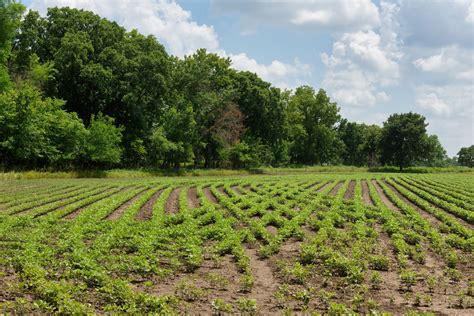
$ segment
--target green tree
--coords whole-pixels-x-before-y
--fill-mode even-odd
[[[424,156],[420,163],[426,166],[435,166],[439,167],[447,165],[447,160],[448,158],[445,150],[439,141],[438,137],[435,135],[428,135],[424,140]]]
[[[67,111],[76,112],[87,125],[92,115],[96,115],[100,112],[114,118],[117,125],[124,126],[123,137],[124,152],[122,161],[127,165],[135,166],[143,161],[143,152],[137,142],[144,141],[150,136],[152,129],[159,121],[168,104],[174,101],[169,93],[171,82],[171,68],[172,62],[162,45],[152,36],[143,36],[135,30],[128,32],[116,23],[101,18],[91,12],[68,8],[50,8],[46,17],[42,17],[36,12],[30,10],[25,17],[15,41],[16,69],[20,72],[30,64],[32,59],[37,56],[40,65],[54,65],[54,75],[45,88],[49,96],[65,99]]]
[[[381,159],[383,163],[397,165],[401,172],[404,168],[419,162],[428,160],[431,154],[431,149],[429,143],[434,141],[429,139],[426,130],[427,124],[424,117],[419,114],[410,112],[401,114],[392,114],[383,124],[380,146],[381,150]]]
[[[272,87],[270,83],[266,82],[259,78],[256,74],[248,72],[239,72],[235,74],[235,78],[237,89],[237,96],[235,100],[244,117],[245,137],[254,139],[253,143],[257,143],[270,147],[273,156],[269,163],[274,165],[288,162],[288,145],[287,141],[288,135],[288,125],[287,114],[285,110],[285,99],[283,94],[279,89]]]
[[[0,95],[0,155],[5,163],[12,165],[21,165],[25,167],[40,167],[50,164],[61,166],[75,162],[81,154],[84,148],[86,131],[82,122],[75,113],[68,113],[62,109],[64,102],[58,99],[44,98],[36,88],[28,85],[23,85],[20,90],[12,89]]]
[[[338,127],[338,131],[339,137],[343,143],[343,150],[341,150],[341,154],[342,162],[347,165],[361,166],[366,164],[366,159],[365,154],[363,150],[363,145],[365,141],[367,125],[363,124],[359,124],[354,122],[349,122],[345,119],[342,119]]]
[[[378,165],[380,161],[380,142],[382,131],[381,127],[377,125],[370,125],[365,127],[364,140],[362,144],[361,148],[366,164],[370,167]]]
[[[292,141],[291,155],[294,162],[306,164],[318,164],[327,163],[337,159],[339,149],[341,145],[339,138],[337,137],[336,124],[340,119],[339,109],[335,103],[331,102],[325,91],[321,89],[316,95],[314,89],[308,86],[303,86],[296,89],[295,93],[291,96],[287,111],[288,111],[289,123],[292,128],[290,133]]]
[[[10,84],[10,77],[8,72],[7,63],[8,59],[10,58],[14,35],[20,23],[21,16],[25,9],[23,5],[10,0],[0,0],[0,92],[6,91]]]
[[[224,145],[221,141],[222,140],[216,133],[219,123],[225,113],[225,108],[232,100],[235,95],[233,77],[235,70],[231,69],[231,60],[227,58],[223,58],[215,54],[209,53],[204,49],[199,49],[194,54],[185,57],[183,61],[176,60],[173,77],[174,89],[182,93],[184,99],[192,105],[196,126],[196,141],[193,147],[193,151],[195,155],[195,166],[204,161],[204,167],[217,167],[220,159],[220,152]]]
[[[474,145],[469,146],[471,147],[462,147],[459,151],[457,155],[458,157],[457,162],[462,166],[466,166],[470,168],[474,167]]]
[[[86,141],[86,146],[87,160],[102,166],[119,163],[121,159],[122,151],[121,145],[123,128],[114,126],[114,119],[100,113],[96,116],[92,116],[88,130]]]

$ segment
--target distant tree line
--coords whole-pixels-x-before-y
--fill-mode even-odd
[[[246,168],[264,165],[278,166],[293,164],[343,164],[360,166],[395,165],[401,168],[415,164],[441,165],[447,162],[446,153],[435,135],[427,135],[425,118],[417,113],[394,114],[381,126],[355,123],[341,117],[339,108],[322,89],[318,91],[308,86],[300,86],[293,91],[279,89],[250,72],[237,71],[231,67],[231,60],[201,49],[183,59],[170,56],[154,36],[143,36],[135,30],[128,32],[116,23],[99,17],[91,12],[68,8],[49,8],[46,18],[31,10],[24,16],[24,6],[13,1],[0,0],[0,164],[5,168],[53,168],[130,167],[149,166],[167,168],[184,166]]]

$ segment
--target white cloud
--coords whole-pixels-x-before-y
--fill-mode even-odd
[[[414,66],[418,69],[426,73],[430,73],[433,76],[438,75],[440,80],[451,83],[457,80],[474,82],[474,50],[460,47],[456,45],[452,46],[442,47],[439,52],[427,57],[421,57],[413,61]]]
[[[469,23],[474,24],[474,1],[471,1],[471,3],[468,9],[468,14],[466,16],[465,21]]]
[[[474,114],[473,109],[473,101],[474,85],[467,83],[452,82],[452,83],[441,85],[422,84],[416,88],[416,105],[426,113],[445,118],[450,117],[459,119],[466,118],[472,119]]]
[[[446,114],[447,115],[451,114],[451,110],[449,107],[444,101],[440,99],[436,93],[432,92],[421,92],[417,97],[416,102],[417,106],[428,111],[433,112],[438,115]]]
[[[218,37],[213,27],[203,24],[199,24],[192,20],[191,12],[185,10],[173,0],[142,0],[138,1],[116,0],[33,0],[29,8],[45,14],[48,8],[56,6],[61,7],[66,6],[93,11],[95,13],[110,20],[114,20],[128,29],[135,29],[144,34],[152,34],[167,47],[172,54],[181,57],[192,53],[200,48],[205,48],[209,51],[232,59],[234,68],[241,70],[253,71],[263,78],[282,88],[294,87],[298,82],[304,82],[304,78],[310,75],[309,65],[303,65],[297,60],[292,64],[284,63],[275,59],[269,65],[261,64],[244,53],[236,54],[229,54],[219,47]]]
[[[383,3],[381,5],[381,26],[375,30],[360,31],[343,34],[334,42],[331,55],[323,53],[321,57],[326,67],[326,72],[323,82],[323,87],[328,89],[337,101],[344,105],[361,107],[372,106],[379,102],[387,102],[390,98],[389,94],[380,88],[397,83],[400,77],[399,60],[402,56],[396,31],[397,26],[395,17],[398,11],[398,6],[391,4]]]
[[[256,73],[264,80],[272,82],[279,87],[284,88],[293,88],[297,85],[301,84],[303,79],[311,76],[311,70],[309,65],[303,64],[296,58],[293,64],[284,63],[275,59],[268,65],[258,63],[256,60],[249,57],[244,53],[232,54],[228,56],[232,59],[233,67],[238,70],[248,71]]]
[[[194,51],[199,48],[205,48],[211,51],[216,51],[219,46],[218,38],[212,26],[198,24],[192,20],[190,12],[185,10],[174,1],[162,0],[142,0],[138,1],[115,0],[33,0],[30,6],[31,9],[38,10],[44,14],[48,7],[59,6],[59,7],[66,6],[84,9],[92,11],[103,17],[116,21],[128,29],[135,29],[144,34],[153,34],[168,47],[171,53],[181,57]]]
[[[378,25],[380,23],[378,7],[370,0],[354,0],[348,1],[344,0],[322,1],[301,0],[297,1],[282,1],[278,0],[260,1],[237,1],[216,0],[212,1],[213,8],[220,13],[230,13],[235,12],[239,13],[244,20],[250,20],[275,24],[303,27],[309,30],[319,30],[322,28],[332,30],[346,31],[359,30],[361,29],[366,30]]]

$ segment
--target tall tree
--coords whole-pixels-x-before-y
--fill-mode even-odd
[[[331,102],[325,91],[320,89],[317,95],[313,88],[308,86],[298,87],[293,96],[291,96],[288,108],[289,114],[289,122],[292,127],[292,148],[291,152],[293,161],[298,163],[309,164],[320,164],[329,162],[337,157],[338,148],[340,144],[336,129],[336,123],[340,120],[339,109],[336,103]]]
[[[370,167],[378,165],[380,161],[380,142],[382,131],[381,127],[377,125],[370,125],[365,127],[364,141],[361,147],[362,152],[365,159],[365,163]]]
[[[432,154],[432,150],[437,146],[430,147],[429,143],[435,144],[428,137],[426,130],[427,124],[424,117],[419,114],[410,112],[401,114],[392,114],[383,124],[380,146],[381,148],[381,158],[383,163],[388,164],[392,164],[398,166],[400,170],[413,164],[427,159]]]
[[[232,100],[235,93],[232,78],[235,71],[230,68],[231,63],[230,59],[221,57],[216,54],[209,53],[204,49],[200,49],[191,56],[186,56],[183,61],[176,60],[176,66],[174,72],[174,88],[183,93],[185,99],[191,103],[194,113],[196,124],[196,137],[199,141],[195,142],[193,148],[195,156],[195,165],[204,160],[205,167],[213,167],[217,166],[219,158],[219,152],[222,148],[222,144],[216,139],[212,128],[222,114],[224,109]]]
[[[23,5],[10,0],[0,0],[0,93],[6,90],[10,83],[10,79],[7,66],[7,62],[10,56],[15,33],[20,24],[21,16],[25,8]]]
[[[458,157],[458,163],[462,166],[466,166],[470,168],[474,167],[474,145],[472,145],[468,147],[462,147],[459,151],[457,155]]]
[[[166,108],[170,97],[169,90],[171,75],[171,60],[162,45],[152,36],[144,36],[135,31],[127,32],[116,23],[101,18],[91,12],[68,8],[50,8],[45,19],[32,10],[27,14],[18,34],[15,46],[18,66],[20,70],[30,63],[32,58],[37,55],[41,64],[50,62],[54,65],[55,74],[48,87],[47,92],[49,96],[63,98],[66,102],[66,109],[75,112],[88,124],[92,116],[101,112],[114,118],[115,124],[124,126],[124,164],[135,165],[137,160],[141,160],[143,155],[141,147],[136,144],[144,143]]]
[[[235,79],[237,83],[237,96],[235,100],[243,114],[246,131],[244,136],[252,141],[269,147],[273,156],[270,163],[275,164],[285,163],[288,159],[287,147],[288,127],[287,114],[285,110],[285,100],[280,90],[276,88],[272,87],[270,83],[264,81],[255,74],[248,72],[240,72],[235,74]]]

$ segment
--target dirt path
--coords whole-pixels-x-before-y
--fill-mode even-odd
[[[332,182],[333,181],[329,181],[326,183],[321,187],[317,190],[317,192],[321,192],[325,190]]]
[[[182,188],[177,188],[173,190],[169,196],[167,202],[166,201],[165,211],[167,214],[171,214],[176,213],[179,211],[179,197],[181,189]]]
[[[378,252],[381,254],[386,256],[389,260],[389,267],[388,271],[379,271],[382,277],[382,284],[378,290],[374,294],[377,300],[381,302],[384,310],[395,312],[403,310],[403,306],[405,301],[402,294],[399,290],[401,285],[400,278],[397,268],[397,262],[391,242],[390,238],[381,228],[377,223],[375,229],[378,234]]]
[[[144,221],[149,220],[152,218],[153,214],[153,207],[155,204],[157,199],[159,198],[163,191],[163,189],[161,189],[152,195],[152,196],[140,209],[136,216],[136,220],[140,221]]]
[[[433,208],[437,209],[437,210],[446,214],[446,216],[450,217],[455,221],[456,221],[461,225],[469,229],[474,229],[474,225],[471,224],[467,222],[463,219],[453,214],[431,202],[421,197],[419,197],[420,199],[425,201],[425,202],[430,204]],[[428,212],[421,208],[416,205],[406,198],[392,186],[385,182],[389,187],[397,193],[397,196],[402,196],[403,201],[409,205],[413,208],[417,210],[421,213],[424,213],[436,219],[437,220],[435,217]],[[404,188],[412,193],[412,194],[417,195],[416,193],[407,188]],[[442,222],[438,220],[440,224]]]
[[[84,205],[70,213],[62,217],[62,219],[71,220],[77,217],[82,211],[88,207],[93,204],[101,201],[112,196],[131,188],[131,186],[127,186],[127,187],[122,188],[118,191],[106,196],[101,198],[97,200],[92,201]]]
[[[397,196],[400,199],[411,208],[415,210],[433,226],[437,229],[441,223],[438,219],[413,203],[409,200],[403,195],[394,187],[391,184],[387,183],[384,179],[384,182],[390,190],[392,190]]]
[[[141,195],[149,188],[145,188],[139,192],[131,199],[121,205],[117,208],[104,219],[109,220],[114,220],[118,219],[123,215],[130,205],[131,205],[137,200],[141,197]]]
[[[200,206],[200,202],[197,196],[197,191],[196,187],[192,187],[188,189],[187,194],[187,198],[188,208],[192,209],[201,207]]]
[[[235,185],[230,188],[235,192],[236,192],[237,195],[242,195],[243,193],[238,185]]]
[[[64,209],[73,204],[78,203],[86,199],[92,198],[98,195],[113,191],[113,188],[108,188],[106,189],[88,196],[80,200],[71,200],[69,199],[73,199],[73,197],[64,200],[69,200],[67,203],[60,206],[55,207],[44,212],[39,213],[34,215],[34,218],[40,217],[56,211]],[[111,195],[107,195],[107,196],[100,198],[99,199],[85,205],[86,206],[88,206],[91,204],[104,199],[110,196]],[[116,191],[115,193],[111,193],[113,194],[117,193]]]
[[[217,188],[218,191],[226,197],[229,197],[229,194],[226,192],[224,187],[222,186],[221,186]]]
[[[388,198],[383,191],[383,190],[375,179],[371,181],[375,188],[382,201],[389,209],[394,210],[398,210],[398,206],[397,208]]]
[[[345,193],[344,195],[344,199],[351,200],[352,200],[354,196],[354,192],[356,183],[355,180],[351,180],[349,184],[348,188]]]
[[[259,308],[260,312],[266,315],[276,310],[274,295],[278,288],[278,281],[274,276],[271,269],[265,260],[261,260],[258,258],[256,249],[246,249],[246,253],[250,260],[250,265],[254,279],[255,277],[255,284],[249,297],[255,299]]]
[[[335,187],[329,192],[329,195],[334,196],[336,195],[341,187],[344,183],[342,180],[341,182],[337,183]]]
[[[209,201],[210,201],[215,204],[219,204],[218,201],[214,195],[211,191],[210,187],[205,187],[203,190],[205,195]]]
[[[304,189],[306,190],[310,189],[320,183],[321,182],[313,182],[310,184],[305,186]]]
[[[370,196],[369,189],[368,185],[366,180],[362,180],[361,182],[362,190],[362,194],[363,200],[366,205],[370,205],[372,206],[374,205],[372,200]]]
[[[74,199],[74,195],[63,197],[53,199],[46,202],[41,203],[9,214],[14,215],[20,215],[41,207],[46,207],[51,204],[53,204],[57,202],[63,201],[67,203],[69,200]],[[72,201],[70,203],[56,207],[48,211],[53,211],[59,209],[64,206],[64,207],[70,204],[77,202],[78,201]],[[94,195],[100,194],[108,190],[110,190],[110,188],[105,188],[104,190],[97,192],[90,196],[96,196]],[[93,188],[91,188],[81,193],[82,194],[88,194],[86,193],[96,190]],[[66,194],[75,193],[73,192],[69,192]],[[76,190],[79,191],[79,189]]]

